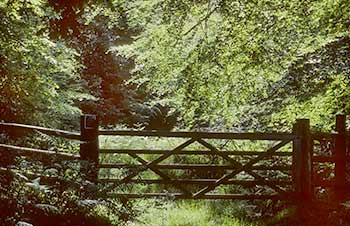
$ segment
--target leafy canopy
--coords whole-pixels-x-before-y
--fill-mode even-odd
[[[181,112],[183,122],[191,127],[220,125],[225,126],[235,125],[253,129],[270,126],[276,123],[280,126],[288,125],[297,117],[303,116],[319,119],[327,124],[324,119],[345,110],[336,100],[343,96],[338,88],[346,90],[347,83],[342,70],[333,71],[322,68],[324,75],[332,81],[314,93],[301,90],[299,96],[292,95],[299,87],[285,86],[279,91],[285,94],[282,102],[273,104],[268,102],[276,100],[270,89],[288,77],[293,76],[292,71],[306,63],[299,60],[313,53],[322,57],[327,54],[327,44],[349,35],[349,1],[330,1],[326,0],[312,1],[284,1],[280,0],[244,1],[190,1],[152,0],[146,1],[134,0],[124,4],[119,1],[112,1],[116,5],[124,7],[127,17],[129,26],[140,31],[131,45],[117,46],[114,49],[116,53],[134,59],[136,66],[133,72],[133,81],[141,87],[145,87],[158,101],[172,106]],[[304,87],[310,87],[316,78],[322,80],[316,71],[295,79]],[[321,107],[319,113],[314,110],[317,105]],[[269,112],[268,116],[263,112]]]
[[[55,18],[56,15],[51,8],[47,5],[46,1],[22,0],[17,1],[2,1],[0,4],[0,71],[1,75],[0,80],[0,109],[1,119],[8,121],[18,121],[31,124],[37,124],[48,125],[62,127],[64,122],[78,121],[75,117],[79,116],[80,110],[74,106],[74,102],[79,99],[86,98],[91,98],[91,96],[86,94],[82,87],[83,82],[80,78],[79,71],[81,67],[77,59],[78,55],[75,51],[67,46],[64,41],[58,40],[53,40],[49,38],[50,19]]]

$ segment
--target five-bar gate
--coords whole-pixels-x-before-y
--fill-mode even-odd
[[[309,163],[305,161],[295,163],[306,155],[303,151],[304,140],[301,139],[303,127],[308,126],[308,121],[299,120],[293,133],[242,133],[186,132],[144,131],[113,131],[103,130],[99,131],[99,135],[109,136],[154,137],[168,137],[181,139],[182,143],[170,150],[132,149],[99,149],[99,155],[126,155],[135,161],[119,162],[127,158],[116,158],[118,162],[107,163],[99,162],[99,170],[116,169],[122,170],[118,178],[99,178],[98,182],[111,184],[111,188],[131,188],[137,184],[158,184],[162,192],[147,192],[139,193],[129,192],[133,189],[118,189],[126,191],[122,193],[113,193],[113,196],[130,198],[153,197],[172,197],[176,199],[283,199],[290,198],[297,191],[302,194],[307,186],[306,180],[301,178],[305,176],[305,169]],[[257,151],[222,150],[221,146],[213,144],[216,140],[237,141],[265,142],[266,149]],[[205,158],[222,159],[215,164],[191,162],[183,164],[168,160],[175,156],[190,156],[194,159]],[[250,188],[251,193],[243,193],[237,186]],[[151,170],[153,178],[144,178]],[[195,144],[195,148],[186,148]],[[217,189],[226,186],[230,188]],[[150,155],[154,158],[146,157]],[[178,172],[187,172],[182,174]]]

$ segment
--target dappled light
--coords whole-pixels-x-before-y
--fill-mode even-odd
[[[350,226],[350,85],[350,1],[250,0],[109,0],[103,1],[81,0],[1,0],[0,5],[0,226],[268,226]]]

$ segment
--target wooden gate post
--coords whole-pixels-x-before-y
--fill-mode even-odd
[[[311,201],[313,198],[312,173],[312,151],[310,131],[310,124],[309,119],[300,119],[296,121],[293,127],[293,133],[299,137],[293,141],[293,175],[295,190],[297,196],[300,201]]]
[[[81,172],[83,176],[87,179],[91,181],[96,181],[98,174],[99,152],[99,146],[98,137],[99,133],[98,128],[99,124],[97,115],[90,115],[86,114],[81,116],[80,120],[81,134],[81,139],[82,143],[80,145],[80,157],[82,161],[81,166]]]
[[[345,196],[346,176],[346,116],[344,115],[337,115],[336,118],[336,131],[337,133],[335,141],[335,190],[338,201],[342,201],[343,200]]]

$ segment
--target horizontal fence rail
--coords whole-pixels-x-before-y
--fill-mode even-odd
[[[57,158],[69,160],[75,160],[80,159],[80,156],[78,155],[71,154],[62,152],[58,152],[46,150],[36,149],[32,148],[22,147],[11,145],[0,144],[0,150],[4,150],[9,152],[13,152],[18,156],[38,156],[36,155],[43,156],[55,157]]]
[[[160,131],[147,131],[141,130],[143,131],[123,130],[99,130],[99,135],[114,136],[135,136],[158,137],[165,137],[190,138],[197,139],[195,138],[210,139],[226,139],[249,140],[292,140],[297,138],[297,136],[293,134],[289,133],[236,133],[214,132],[182,132]]]
[[[268,199],[273,200],[281,200],[286,199],[287,195],[262,195],[252,194],[248,195],[240,194],[208,194],[203,196],[195,197],[189,195],[185,195],[181,193],[150,193],[142,194],[130,193],[126,194],[121,193],[117,194],[111,194],[110,197],[121,198],[159,198],[180,199],[217,199],[238,200],[264,200]]]
[[[101,149],[100,148],[99,153],[104,154],[163,154],[172,150],[149,150],[143,149],[145,150],[137,149]],[[232,155],[237,156],[254,156],[259,155],[263,153],[262,151],[220,151],[220,154],[228,156]],[[177,155],[217,155],[217,153],[206,150],[181,150],[176,152]],[[274,156],[291,156],[294,154],[291,152],[275,152],[271,155]]]
[[[215,170],[236,170],[240,168],[238,166],[228,165],[222,165],[202,164],[159,164],[153,167],[160,169],[174,169],[181,170],[200,170],[204,171]],[[292,166],[284,166],[274,165],[270,166],[260,165],[256,165],[251,167],[251,170],[261,170],[265,171],[270,170],[274,170],[287,171],[292,170]],[[126,164],[99,164],[100,169],[104,168],[108,168],[110,169],[114,168],[123,169],[135,169],[145,167],[144,165]]]
[[[81,138],[80,133],[71,132],[62,130],[54,129],[47,128],[43,127],[28,125],[13,123],[8,123],[0,122],[0,133],[2,129],[3,130],[13,130],[18,129],[23,132],[24,131],[29,131],[33,132],[35,131],[43,133],[47,135],[49,135],[63,138],[77,140],[81,140]]]
[[[130,183],[141,184],[168,184],[179,183],[192,184],[209,185],[216,181],[216,179],[178,179],[174,180],[150,179],[133,179],[135,180],[130,180]],[[246,186],[267,185],[292,185],[292,181],[274,180],[265,180],[263,181],[259,180],[229,180],[223,183],[224,184],[230,184]],[[101,183],[119,183],[120,181],[121,180],[115,179],[99,179],[100,184]]]

